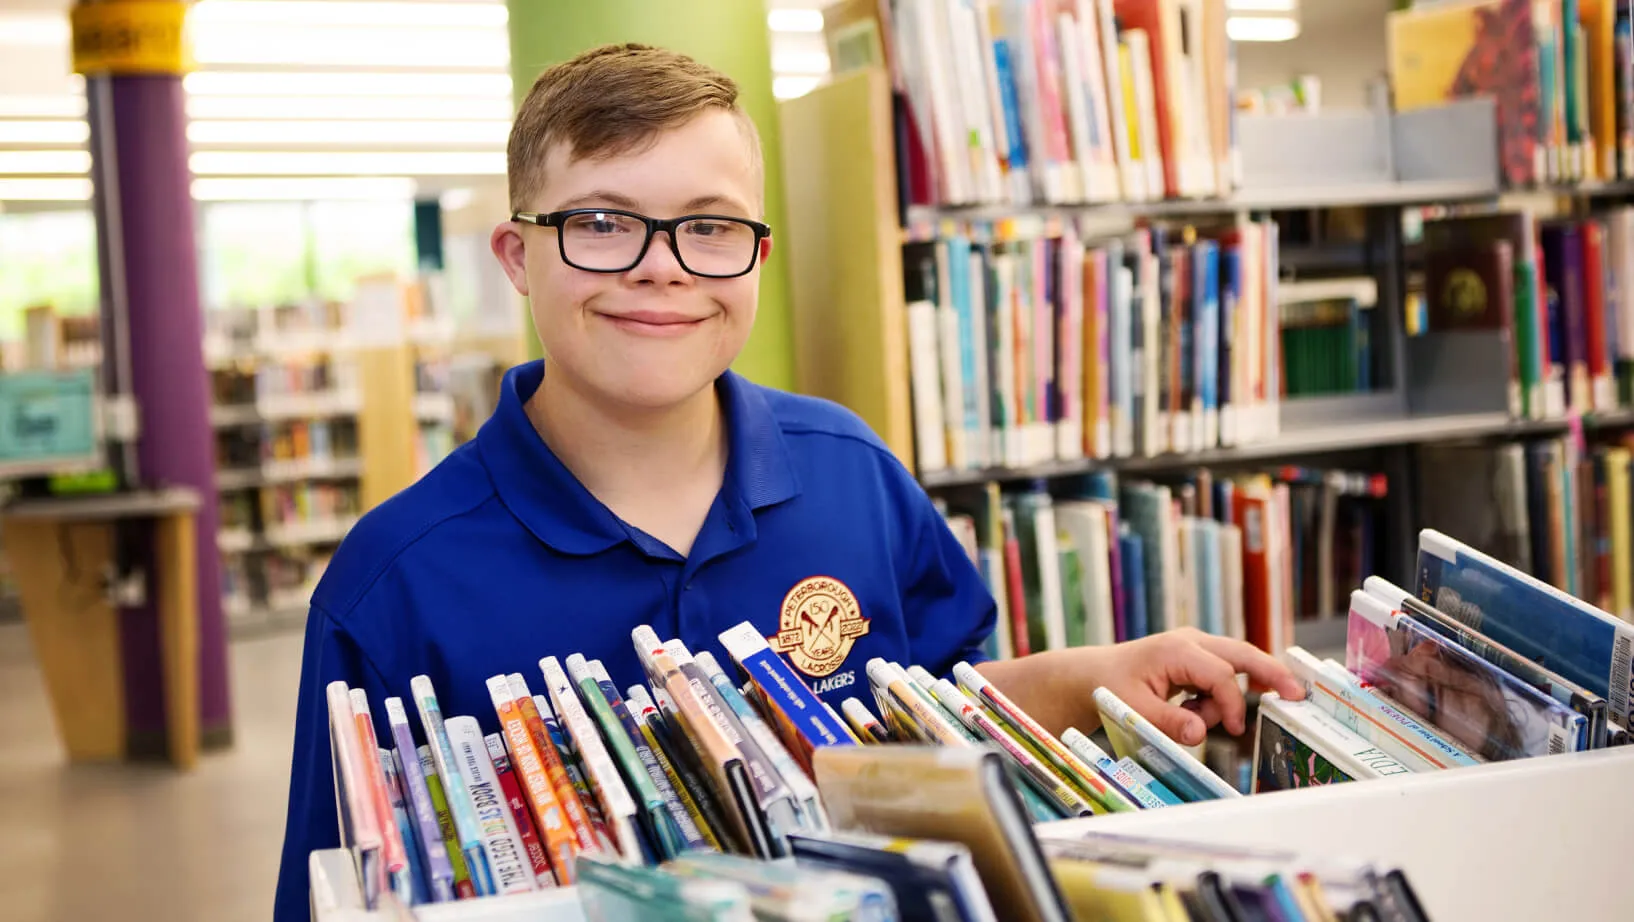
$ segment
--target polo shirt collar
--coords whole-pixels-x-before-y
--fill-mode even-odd
[[[538,435],[524,408],[543,380],[543,360],[537,360],[509,369],[502,380],[497,408],[476,434],[477,448],[503,503],[541,541],[564,554],[595,555],[631,538],[634,532],[585,488]],[[751,511],[787,500],[798,494],[800,488],[779,426],[761,389],[728,370],[717,382],[728,433],[729,456],[723,492],[734,493]]]

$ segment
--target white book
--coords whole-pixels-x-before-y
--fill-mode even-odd
[[[469,716],[448,717],[444,723],[462,780],[471,799],[480,827],[496,890],[500,894],[522,893],[537,889],[530,860],[525,851],[492,762],[477,719]]]
[[[1126,111],[1125,85],[1119,51],[1120,46],[1114,20],[1113,0],[1087,0],[1094,4],[1094,16],[1107,95],[1107,106],[1114,157],[1120,176],[1123,199],[1132,203],[1150,199],[1144,165],[1135,155],[1136,138],[1130,132],[1131,121]]]
[[[1113,269],[1112,299],[1109,306],[1110,338],[1109,359],[1111,383],[1111,429],[1112,455],[1119,457],[1133,456],[1133,415],[1137,410],[1132,390],[1135,374],[1130,347],[1134,280],[1134,273],[1129,267],[1120,265]]]
[[[916,469],[921,473],[945,470],[948,465],[943,407],[938,357],[938,336],[936,306],[926,301],[916,301],[906,305],[911,383],[916,446]]]
[[[1140,148],[1147,173],[1147,185],[1152,200],[1162,200],[1167,194],[1164,172],[1165,157],[1160,145],[1149,37],[1144,30],[1130,29],[1123,32],[1123,41],[1128,47],[1133,74],[1136,118],[1140,134]]]
[[[1002,459],[993,452],[992,395],[988,364],[988,341],[987,328],[988,316],[987,283],[984,258],[980,252],[972,251],[968,259],[969,296],[970,308],[968,321],[971,346],[975,357],[975,398],[977,419],[975,443],[970,448],[972,461],[980,468],[993,466]]]
[[[968,468],[966,404],[964,393],[960,320],[953,298],[948,241],[942,240],[935,243],[937,336],[942,392],[942,412],[948,449],[948,466],[956,471]]]
[[[1100,41],[1098,16],[1093,0],[1075,0],[1070,17],[1076,32],[1075,42],[1085,88],[1091,132],[1096,140],[1092,166],[1086,168],[1086,199],[1093,202],[1115,202],[1123,198],[1121,171],[1114,144],[1104,59],[1104,44]]]
[[[1082,458],[1086,455],[1084,442],[1086,414],[1090,411],[1085,402],[1085,381],[1090,363],[1085,334],[1087,313],[1094,310],[1094,304],[1085,299],[1084,286],[1086,250],[1070,226],[1063,228],[1060,251],[1058,286],[1062,303],[1064,334],[1061,341],[1058,386],[1062,415],[1056,426],[1055,458],[1066,460]]]
[[[1415,771],[1431,771],[1449,767],[1477,764],[1477,760],[1456,744],[1365,688],[1356,677],[1337,663],[1321,661],[1299,646],[1289,646],[1280,657],[1306,692],[1305,700],[1318,706],[1356,735],[1368,741]]]
[[[1083,569],[1081,584],[1086,620],[1084,635],[1086,644],[1094,646],[1111,646],[1115,641],[1112,606],[1107,509],[1102,503],[1091,500],[1064,500],[1056,503],[1057,523],[1078,553]]]
[[[1224,523],[1219,528],[1220,554],[1222,565],[1222,587],[1226,636],[1241,640],[1246,640],[1242,554],[1243,548],[1241,529],[1236,524]]]
[[[1354,781],[1358,781],[1410,774],[1413,770],[1377,746],[1353,732],[1311,701],[1286,701],[1274,692],[1267,692],[1261,697],[1256,742],[1256,793],[1260,778],[1275,772],[1277,765],[1298,766],[1298,770],[1308,771],[1310,766],[1294,752],[1295,741],[1304,745]]]
[[[980,43],[976,9],[972,0],[959,0],[945,10],[951,41],[952,59],[956,62],[955,75],[959,82],[959,109],[963,117],[967,137],[971,139],[972,175],[975,195],[982,202],[1002,201],[1003,184],[993,130],[993,119],[988,110],[988,97],[985,91],[985,56]]]
[[[1033,519],[1043,611],[1042,615],[1045,632],[1046,650],[1066,649],[1065,618],[1061,586],[1059,549],[1057,538],[1057,524],[1052,503],[1046,494],[1034,510]]]

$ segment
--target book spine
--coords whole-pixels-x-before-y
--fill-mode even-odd
[[[582,800],[569,771],[566,757],[558,748],[540,712],[538,700],[531,692],[523,676],[517,672],[506,676],[509,694],[556,802],[571,834],[574,845],[581,851],[604,849],[610,845],[605,828],[600,825],[599,812],[594,812],[594,804],[587,804]]]
[[[1117,760],[1114,764],[1128,774],[1135,782],[1143,787],[1166,805],[1179,805],[1186,802],[1182,799],[1131,757],[1125,757]]]
[[[533,695],[533,702],[551,746],[563,766],[563,770],[576,798],[583,808],[585,821],[590,832],[590,846],[580,845],[586,850],[600,849],[607,852],[616,852],[617,848],[607,824],[604,813],[584,774],[584,770],[572,741],[552,712],[546,695]],[[575,827],[577,836],[583,834]]]
[[[406,888],[409,906],[431,902],[424,865],[414,832],[413,825],[393,751],[385,748],[378,748],[378,754],[392,816],[405,850],[405,865],[401,878],[408,884]]]
[[[814,815],[801,817],[820,825],[826,825],[826,818],[818,805],[818,791],[810,779],[810,771],[795,760],[793,755],[745,696],[731,682],[708,650],[698,654],[695,660],[709,678],[722,698],[738,717],[748,732],[771,760],[775,770],[780,774],[803,811]],[[819,699],[819,708],[830,723],[841,723]]]
[[[512,766],[501,734],[485,735],[484,740],[498,783],[502,798],[508,809],[519,840],[533,872],[535,885],[541,889],[557,886],[557,880],[552,870],[552,864],[537,833],[529,806]]]
[[[427,782],[401,698],[392,697],[384,700],[388,721],[400,766],[400,776],[415,823],[416,840],[425,866],[430,901],[442,902],[454,899],[452,866],[439,826],[438,816],[429,793]]]
[[[644,852],[635,830],[637,810],[636,804],[591,716],[575,690],[573,683],[556,658],[546,657],[540,660],[540,668],[553,709],[560,716],[565,734],[570,737],[581,760],[586,778],[596,794],[619,854],[626,863],[641,863]]]
[[[459,845],[477,895],[487,896],[495,894],[494,882],[480,827],[454,753],[431,681],[428,676],[420,675],[411,679],[411,688],[452,816]]]
[[[827,710],[819,706],[819,700],[748,621],[719,634],[719,640],[727,652],[759,690],[762,697],[783,728],[793,756],[809,771],[811,752],[820,746],[839,745],[854,741],[845,725],[835,723]]]
[[[438,825],[451,871],[452,889],[457,899],[475,898],[477,893],[466,865],[463,853],[459,846],[459,839],[430,745],[421,745],[416,751],[431,802],[437,817]]]
[[[458,762],[458,768],[476,814],[491,870],[496,894],[506,894],[528,892],[536,889],[532,873],[509,812],[505,804],[476,718],[458,715],[445,720],[446,731]]]
[[[709,848],[719,851],[725,850],[713,827],[721,823],[716,814],[708,812],[714,809],[707,785],[687,768],[678,751],[672,756],[675,744],[668,741],[662,717],[642,686],[631,686],[626,701],[633,721],[666,776],[680,807],[690,819]]]
[[[394,820],[385,778],[375,755],[380,749],[366,692],[361,689],[349,689],[349,697],[357,732],[362,772],[366,782],[367,792],[372,799],[382,838],[383,869],[392,882],[406,881],[407,857],[405,846]]]
[[[587,665],[590,679],[595,682],[617,725],[622,729],[655,791],[673,829],[666,828],[665,834],[679,835],[679,841],[671,844],[678,852],[706,847],[705,839],[691,815],[681,803],[646,736],[642,734],[601,661],[590,661]],[[659,815],[656,822],[663,823],[664,817]]]
[[[555,880],[565,885],[573,882],[573,863],[578,850],[574,831],[565,820],[564,811],[545,768],[543,758],[522,715],[508,677],[500,675],[488,678],[487,686],[503,731],[502,741],[509,751],[509,759],[520,778],[535,822],[528,824],[540,843],[541,852],[556,875]]]
[[[938,681],[932,690],[942,704],[968,727],[999,747],[1022,772],[1054,809],[1067,817],[1092,815],[1096,812],[1057,774],[1029,752],[1016,740],[997,726],[991,718],[977,708],[950,682],[944,679]]]
[[[1072,727],[1063,732],[1061,739],[1081,759],[1095,766],[1105,779],[1116,786],[1119,791],[1141,809],[1158,809],[1168,805],[1154,794],[1116,763],[1102,750],[1080,732]]]

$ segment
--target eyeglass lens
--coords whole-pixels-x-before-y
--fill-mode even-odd
[[[632,268],[640,257],[646,238],[646,226],[638,218],[614,213],[585,213],[569,216],[560,228],[565,255],[568,262],[589,270],[620,271]],[[703,275],[734,275],[742,273],[753,262],[756,246],[756,234],[748,224],[725,218],[698,218],[685,221],[675,229],[674,238],[682,263],[689,271]]]

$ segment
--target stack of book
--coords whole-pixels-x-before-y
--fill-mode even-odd
[[[995,482],[937,499],[950,526],[987,582],[998,608],[998,626],[988,643],[988,655],[999,659],[1086,644],[1105,645],[1185,626],[1250,642],[1274,654],[1292,644],[1297,623],[1341,618],[1347,592],[1376,570],[1387,478],[1376,473],[1280,465],[1261,472],[1216,473],[1202,468],[1159,482],[1120,477],[1107,471],[1052,482],[1023,483],[1006,490]]]
[[[1258,220],[1210,229],[1147,227],[1108,241],[1085,242],[1092,231],[1069,218],[1019,217],[914,228],[904,249],[905,289],[918,473],[1018,467],[1057,461],[1153,456],[1268,440],[1278,435],[1282,386],[1276,223]]]
[[[1508,368],[1510,414],[1518,418],[1542,419],[1613,411],[1634,406],[1634,240],[1634,207],[1612,207],[1584,217],[1541,220],[1525,209],[1459,214],[1428,220],[1423,224],[1425,335],[1492,338]]]
[[[1409,111],[1463,98],[1490,96],[1497,102],[1499,164],[1504,181],[1513,187],[1582,180],[1601,181],[1634,179],[1634,74],[1627,66],[1634,48],[1630,0],[1467,0],[1455,3],[1415,3],[1412,8],[1390,13],[1388,24],[1391,82],[1396,110]]]
[[[1318,659],[1296,646],[1284,657],[1306,688],[1304,700],[1288,702],[1268,693],[1259,702],[1253,790],[1259,792],[1459,767],[1626,744],[1634,626],[1432,529],[1420,533],[1416,585],[1411,592],[1372,576],[1351,597],[1344,662]]]
[[[1103,687],[1093,691],[1113,753],[1074,728],[1053,736],[965,662],[944,678],[877,658],[867,664],[870,704],[853,696],[831,710],[746,622],[720,635],[741,685],[709,658],[640,626],[632,634],[648,679],[620,693],[600,664],[577,655],[540,660],[541,695],[518,673],[488,679],[494,714],[443,716],[428,676],[412,680],[413,703],[387,697],[382,736],[366,693],[335,681],[327,691],[342,844],[353,854],[368,906],[476,900],[574,884],[589,919],[662,917],[731,919],[940,919],[1216,919],[1257,918],[1252,907],[1299,906],[1281,918],[1422,918],[1400,873],[1309,858],[1072,833],[1040,834],[1048,821],[1243,796]]]
[[[1227,195],[1236,184],[1232,49],[1226,31],[1227,0],[912,0],[888,5],[887,15],[867,8],[863,16],[878,16],[884,56],[903,106],[899,158],[903,189],[913,203],[938,205],[1133,202]]]

